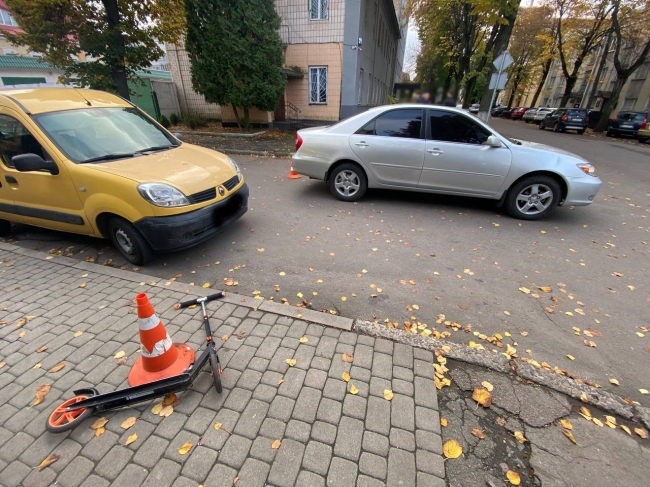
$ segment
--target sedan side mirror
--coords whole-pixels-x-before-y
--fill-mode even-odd
[[[47,161],[37,154],[31,153],[17,155],[12,157],[12,162],[17,171],[24,172],[47,171],[53,175],[58,175],[59,171],[58,166],[52,161]]]
[[[494,148],[498,148],[503,146],[503,145],[499,138],[494,135],[492,135],[488,137],[486,141],[486,145],[487,145]]]

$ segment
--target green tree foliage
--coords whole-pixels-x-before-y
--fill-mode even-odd
[[[129,98],[128,80],[136,78],[136,70],[147,68],[164,53],[157,42],[175,42],[182,33],[184,25],[183,0],[103,0],[99,1],[75,0],[6,0],[6,3],[24,32],[7,36],[10,41],[18,45],[27,46],[32,50],[43,54],[44,59],[63,71],[62,80],[118,93],[125,98]],[[75,62],[74,56],[85,53],[86,62]]]
[[[281,37],[278,32],[281,22],[273,0],[185,0],[187,23],[186,49],[190,58],[193,88],[204,95],[207,101],[224,105],[231,104],[239,121],[237,107],[244,108],[244,120],[248,121],[248,111],[252,106],[267,111],[274,111],[285,88],[286,80],[281,71],[283,63],[283,49]]]

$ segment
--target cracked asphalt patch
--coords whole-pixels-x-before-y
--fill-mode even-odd
[[[616,417],[618,428],[601,427],[578,414],[581,403],[549,389],[531,383],[519,377],[448,359],[449,376],[452,380],[451,386],[439,391],[440,416],[447,421],[447,426],[442,428],[443,442],[455,438],[463,448],[463,457],[446,461],[446,474],[451,487],[477,487],[509,485],[505,473],[511,469],[520,475],[522,486],[550,487],[573,486],[609,487],[613,485],[644,485],[650,473],[650,450],[646,442],[637,437],[629,437],[619,426],[624,424],[633,431],[639,424]],[[472,398],[472,390],[486,381],[493,385],[492,404],[489,408],[481,408]],[[569,421],[577,444],[573,444],[562,432],[563,428],[558,422],[563,418]],[[605,423],[605,413],[592,406],[587,406],[593,416]],[[521,431],[527,440],[523,445],[514,438],[514,431]],[[471,433],[474,428],[482,429],[486,438],[480,439]]]

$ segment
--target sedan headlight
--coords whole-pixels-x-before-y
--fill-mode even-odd
[[[231,158],[228,155],[228,160],[233,167],[236,171],[237,175],[239,181],[241,181],[242,177],[241,171],[239,167],[235,161]]]
[[[138,185],[138,190],[142,197],[155,206],[164,207],[176,207],[189,205],[190,203],[188,199],[184,194],[174,187],[166,184],[158,183],[145,183]]]
[[[580,163],[582,164],[577,164],[578,168],[584,172],[584,173],[593,176],[597,175],[596,174],[596,170],[595,166],[589,163]]]

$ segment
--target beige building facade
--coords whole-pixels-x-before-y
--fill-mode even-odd
[[[250,115],[252,123],[266,123],[296,120],[321,122],[338,120],[360,112],[372,106],[386,103],[394,83],[401,79],[407,25],[404,16],[405,0],[276,0],[276,7],[282,21],[279,33],[284,45],[284,72],[287,77],[286,89],[278,104],[278,108],[273,114],[252,109]],[[192,90],[189,58],[183,47],[169,45],[167,50],[172,77],[176,85],[182,113],[203,115],[209,118],[221,118],[225,123],[236,121],[232,108],[207,103],[204,97]]]

